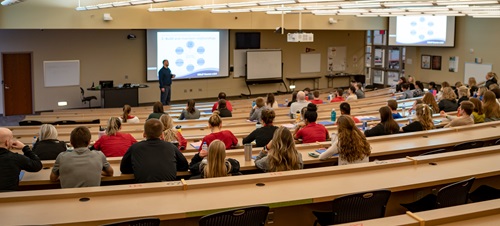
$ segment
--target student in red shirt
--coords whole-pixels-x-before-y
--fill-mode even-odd
[[[357,118],[353,116],[350,115],[351,110],[350,105],[349,103],[345,102],[344,102],[340,104],[340,109],[341,115],[350,116],[353,120],[356,123],[360,123],[361,121]]]
[[[343,90],[342,88],[338,88],[334,94],[336,96],[329,102],[342,102],[346,100],[343,97]]]
[[[200,152],[202,149],[203,143],[206,142],[208,146],[213,141],[217,139],[223,141],[226,147],[226,149],[230,149],[234,146],[237,146],[238,142],[238,140],[231,131],[227,130],[222,130],[222,120],[217,111],[212,114],[213,115],[209,118],[208,122],[211,133],[207,135],[202,139],[201,144],[199,148]]]
[[[323,125],[315,123],[318,117],[317,110],[317,106],[312,103],[308,103],[307,110],[304,115],[305,122],[305,126],[298,125],[294,132],[294,138],[298,140],[298,139],[302,139],[302,143],[309,143],[326,141],[329,137],[328,131]]]
[[[226,106],[228,110],[232,112],[232,107],[231,103],[227,100],[226,101],[226,96],[225,92],[220,92],[218,96],[218,101],[215,103],[214,104],[212,108],[212,112],[213,112],[218,109],[219,101],[221,100],[225,100],[226,102]]]
[[[117,117],[111,117],[108,122],[106,130],[106,135],[101,136],[95,143],[93,147],[98,150],[101,150],[103,154],[107,157],[118,157],[123,156],[128,149],[131,145],[137,142],[135,138],[131,135],[127,133],[123,133],[119,132],[121,129],[121,120]]]
[[[167,114],[165,114],[161,116],[159,120],[161,121],[164,127],[163,129],[164,141],[170,142],[178,146],[176,147],[180,150],[185,150],[187,146],[187,140],[182,136],[181,132],[174,128],[174,126],[172,118]]]
[[[319,90],[318,92],[317,90],[313,92],[314,98],[314,99],[310,101],[312,103],[317,105],[319,104],[323,104],[323,101],[320,99],[319,98],[320,95]]]

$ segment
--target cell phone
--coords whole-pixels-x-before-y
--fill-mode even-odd
[[[313,152],[309,152],[308,155],[314,158],[318,158],[319,156],[317,153]]]

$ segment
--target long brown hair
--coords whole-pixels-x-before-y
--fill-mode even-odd
[[[469,98],[469,102],[470,100],[474,105],[474,112],[477,112],[479,116],[480,115],[484,114],[483,109],[482,103],[479,99],[475,98]]]
[[[294,140],[291,132],[287,128],[283,127],[280,127],[274,132],[268,156],[269,172],[296,170],[300,168],[300,161],[298,156],[299,154],[295,146]]]
[[[189,99],[187,103],[187,111],[192,114],[195,112],[195,101],[193,99]]]
[[[423,103],[424,103],[430,106],[434,113],[438,113],[439,111],[439,107],[433,95],[429,92],[427,92],[422,99]]]
[[[379,111],[381,117],[381,121],[380,123],[384,125],[384,129],[387,134],[394,134],[399,132],[399,127],[398,123],[394,120],[392,115],[392,111],[388,106],[384,106],[380,108]]]
[[[158,101],[154,103],[153,108],[153,112],[156,113],[164,113],[164,111],[163,104],[160,102]]]
[[[339,154],[344,159],[350,163],[359,160],[363,159],[371,154],[371,147],[363,133],[358,129],[351,117],[343,115],[338,118],[338,141],[337,145]]]
[[[220,140],[215,140],[210,143],[208,150],[207,163],[203,171],[205,178],[222,177],[228,176],[228,174],[231,170],[231,164],[226,164],[226,150],[224,142]]]
[[[427,130],[434,129],[434,124],[432,119],[432,115],[430,107],[426,104],[418,104],[416,107],[416,113],[417,119],[421,124],[423,128],[423,130]]]
[[[269,105],[270,105],[271,108],[275,106],[272,105],[275,103],[275,97],[273,93],[268,93],[267,96],[266,104]]]
[[[131,111],[131,106],[129,105],[124,105],[123,110],[122,120],[123,122],[127,122],[128,117]]]
[[[495,95],[492,91],[487,91],[484,93],[483,100],[483,110],[486,118],[500,118],[500,108]]]

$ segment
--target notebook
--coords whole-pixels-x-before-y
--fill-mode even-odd
[[[336,122],[328,121],[319,121],[318,124],[320,124],[326,126],[334,125],[335,123]]]
[[[190,143],[191,146],[197,150],[199,150],[199,149],[201,145],[201,141],[196,142]]]

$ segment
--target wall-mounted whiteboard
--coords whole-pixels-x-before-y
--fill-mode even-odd
[[[321,70],[321,54],[319,53],[305,53],[301,54],[301,67],[300,71],[301,73],[305,73],[320,72]]]
[[[246,54],[246,52],[249,50],[243,49],[235,49],[233,52],[233,77],[245,77]]]
[[[492,71],[492,64],[481,64],[465,62],[464,79],[464,83],[468,83],[468,78],[473,77],[476,79],[477,83],[483,82],[487,79],[485,79],[486,74]]]
[[[45,87],[50,87],[71,86],[76,86],[80,85],[80,60],[68,60],[66,61],[44,61],[44,83]]]
[[[246,80],[275,80],[282,79],[282,54],[281,50],[258,50],[254,51],[247,51],[247,74]]]

